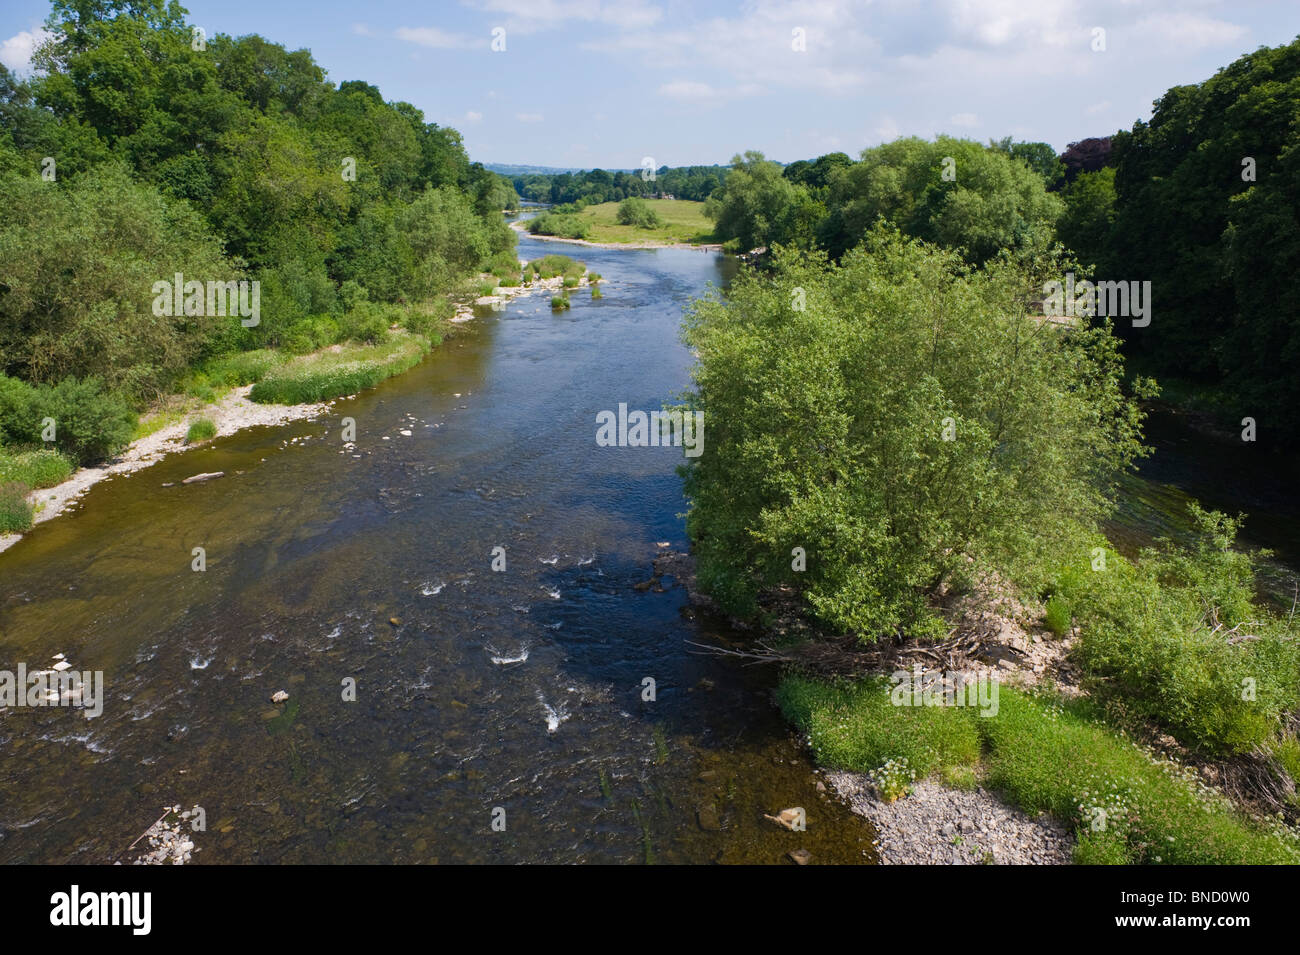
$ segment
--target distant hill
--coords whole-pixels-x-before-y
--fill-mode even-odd
[[[552,167],[546,166],[494,163],[483,163],[484,169],[510,177],[528,175],[556,175],[568,173],[573,174],[584,172],[593,167]],[[609,169],[610,172],[630,172],[639,171],[639,169]]]

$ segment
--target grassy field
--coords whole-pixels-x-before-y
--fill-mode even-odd
[[[662,226],[653,230],[618,224],[616,216],[619,203],[612,202],[589,206],[577,214],[589,223],[588,240],[593,242],[638,243],[649,242],[707,244],[717,242],[713,235],[713,223],[703,216],[704,203],[686,200],[645,200],[662,222]]]

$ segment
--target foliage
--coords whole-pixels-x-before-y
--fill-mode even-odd
[[[913,136],[862,151],[861,161],[833,174],[827,206],[830,215],[820,232],[823,247],[836,257],[856,245],[881,216],[906,234],[959,251],[969,261],[980,265],[1005,250],[1027,259],[1052,245],[1055,224],[1062,211],[1062,202],[1047,191],[1043,177],[1030,166],[998,148],[987,148],[976,142],[941,136],[931,143]]]
[[[698,300],[688,314],[685,341],[698,353],[693,401],[706,417],[706,451],[687,466],[688,524],[698,553],[700,582],[732,613],[750,614],[761,589],[783,583],[799,588],[822,621],[870,639],[902,627],[922,631],[936,626],[926,595],[946,576],[963,571],[968,556],[1022,581],[1106,511],[1110,481],[1139,454],[1139,412],[1121,390],[1117,342],[1104,327],[1066,334],[1025,315],[1025,273],[1009,264],[971,273],[956,256],[878,228],[865,246],[831,266],[823,255],[779,254],[770,276],[744,270],[727,297]],[[792,548],[806,549],[807,570],[792,570]]]
[[[784,178],[781,165],[766,160],[761,152],[751,150],[733,158],[731,171],[725,183],[706,204],[705,213],[715,220],[717,237],[742,251],[779,244],[811,245],[817,222],[824,213],[824,208],[812,198],[807,187]]]
[[[1195,376],[1210,384],[1225,383],[1238,398],[1242,413],[1253,414],[1268,406],[1281,421],[1300,413],[1300,379],[1292,372],[1300,347],[1300,329],[1293,306],[1300,294],[1300,41],[1247,53],[1203,83],[1169,89],[1157,102],[1149,122],[1139,122],[1114,137],[1116,214],[1110,260],[1133,278],[1151,281],[1155,305],[1152,326],[1130,332],[1131,342],[1157,370]]]
[[[623,225],[630,225],[645,229],[655,229],[662,226],[662,222],[659,217],[643,199],[633,197],[624,200],[619,204],[617,212],[617,221]]]
[[[60,484],[72,474],[73,462],[59,452],[46,449],[26,450],[0,449],[0,484],[7,482],[19,482],[33,489],[47,488]]]
[[[1093,571],[1089,554],[1076,555],[1056,587],[1075,609],[1082,630],[1078,651],[1088,683],[1099,696],[1165,727],[1187,744],[1213,752],[1249,752],[1278,736],[1286,714],[1300,709],[1300,645],[1291,624],[1255,605],[1253,558],[1231,548],[1240,521],[1191,505],[1198,532],[1192,545],[1164,541],[1144,551],[1135,565],[1108,554],[1104,572]]]
[[[199,418],[190,422],[185,439],[185,444],[194,444],[209,440],[215,437],[217,432],[216,425],[208,418]]]
[[[430,341],[421,335],[405,334],[379,346],[354,345],[345,347],[337,353],[323,353],[299,357],[269,370],[250,392],[251,400],[262,403],[296,404],[323,401],[342,396],[355,394],[409,369],[419,362],[429,350]]]
[[[20,533],[30,528],[33,520],[33,507],[27,502],[28,486],[21,482],[0,480],[0,534],[9,533]]]

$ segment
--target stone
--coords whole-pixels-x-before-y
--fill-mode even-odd
[[[787,855],[796,865],[803,866],[809,864],[813,858],[811,852],[803,848],[790,851]]]
[[[283,690],[278,690],[272,695],[271,699],[273,703],[282,703],[288,700],[289,696],[287,692]]]
[[[206,481],[224,476],[224,471],[208,472],[194,475],[183,480],[181,483],[187,485]]]

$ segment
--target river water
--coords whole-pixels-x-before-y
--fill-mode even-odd
[[[677,339],[682,305],[730,276],[723,256],[688,250],[602,250],[520,238],[520,256],[570,252],[605,277],[601,301],[575,291],[571,311],[553,315],[544,296],[521,297],[499,311],[483,310],[414,370],[337,405],[321,420],[246,431],[93,488],[75,512],[39,526],[0,557],[0,670],[47,667],[62,652],[77,670],[103,670],[107,697],[99,719],[62,707],[0,709],[0,862],[114,862],[169,804],[203,806],[208,829],[194,835],[197,863],[314,862],[783,862],[791,849],[808,848],[819,862],[873,862],[870,826],[816,791],[812,767],[769,702],[773,672],[694,652],[691,644],[737,640],[721,622],[692,615],[681,587],[640,593],[660,541],[685,550],[678,449],[596,447],[597,412],[658,408],[687,386],[690,356]],[[1250,510],[1245,543],[1276,548],[1265,588],[1280,600],[1293,594],[1300,512],[1290,490],[1296,475],[1250,449],[1216,445],[1165,412],[1148,423],[1157,452],[1125,486],[1110,534],[1129,553],[1158,535],[1183,533],[1189,493],[1227,510]],[[808,832],[786,833],[761,817],[795,805],[808,809]],[[342,446],[342,418],[356,419],[356,448]],[[185,487],[183,477],[221,469],[225,478]],[[190,569],[195,546],[206,548],[207,571]],[[506,571],[492,571],[492,548],[505,547]],[[655,680],[655,701],[642,699],[645,679]],[[344,700],[343,681],[355,680],[355,701]],[[504,811],[505,831],[492,829],[495,809]],[[291,694],[287,705],[269,703],[279,689]]]
[[[0,557],[0,669],[48,666],[62,652],[75,669],[105,672],[104,715],[89,721],[75,708],[14,708],[1,712],[0,862],[129,862],[127,847],[171,804],[203,806],[208,828],[194,836],[197,862],[783,862],[788,851],[807,847],[822,862],[872,862],[869,825],[815,791],[812,767],[767,699],[773,674],[694,652],[689,643],[734,640],[720,623],[693,619],[681,587],[640,593],[660,541],[685,550],[678,448],[597,448],[595,416],[601,410],[658,408],[687,386],[689,355],[678,340],[682,304],[727,277],[724,257],[690,250],[603,250],[522,239],[520,255],[571,252],[605,277],[601,301],[575,291],[572,310],[555,315],[539,294],[478,315],[417,368],[336,406],[320,420],[249,430],[91,489],[78,511],[42,525]],[[761,817],[795,805],[807,808],[808,832],[788,833]],[[341,445],[343,417],[356,419],[356,448]],[[219,480],[184,486],[183,477],[225,470]],[[206,548],[206,572],[190,569],[195,546]],[[492,550],[505,547],[506,572],[492,571]],[[642,699],[645,679],[655,680],[655,701]],[[356,701],[343,700],[347,679],[356,680]],[[505,831],[492,829],[496,808],[504,811]],[[269,702],[283,688],[288,704]]]

